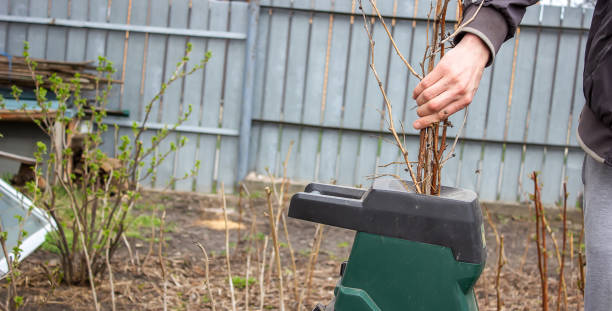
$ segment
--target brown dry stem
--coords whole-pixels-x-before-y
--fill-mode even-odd
[[[279,307],[281,311],[285,311],[284,302],[284,296],[283,277],[281,261],[280,256],[279,245],[277,235],[277,231],[276,226],[274,220],[274,213],[272,205],[271,197],[272,193],[269,187],[266,187],[265,190],[267,198],[268,212],[270,224],[270,228],[273,242],[275,256],[276,266],[278,273],[279,299]]]
[[[375,44],[373,39],[365,13],[360,0],[360,7],[364,21],[364,28],[369,38],[370,50],[370,67],[377,81],[378,86],[383,96],[389,120],[389,129],[392,134],[401,153],[412,180],[414,183],[417,193],[422,193],[421,187],[419,186],[418,181],[414,173],[410,162],[408,158],[408,153],[404,146],[395,129],[391,104],[379,75],[376,69],[374,61],[374,48]],[[375,8],[376,12],[377,8]]]
[[[232,276],[231,270],[230,259],[229,234],[228,219],[227,215],[226,198],[224,189],[224,185],[225,184],[221,183],[221,193],[223,213],[224,218],[225,230],[225,245],[226,251],[225,253],[228,277],[232,308],[233,311],[236,311],[236,304],[235,295]]]
[[[424,78],[418,74],[405,58],[397,46],[393,37],[393,36],[389,30],[376,4],[376,0],[369,0],[369,1],[377,15],[387,34],[389,38],[396,53],[404,63],[405,65],[411,73],[413,75],[418,79],[421,80]],[[362,5],[360,0],[360,6]]]
[[[216,305],[214,297],[212,293],[212,290],[210,280],[209,263],[209,259],[206,251],[202,244],[198,242],[194,243],[199,247],[203,254],[204,258],[205,266],[205,270],[206,286],[209,298],[211,302],[211,306],[213,311],[216,311]]]

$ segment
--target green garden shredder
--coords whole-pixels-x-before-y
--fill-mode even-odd
[[[474,311],[478,310],[473,288],[484,267],[486,259],[486,249],[482,216],[476,194],[470,190],[448,187],[442,187],[440,196],[429,196],[407,191],[398,179],[378,179],[369,190],[314,183],[308,185],[304,191],[292,196],[289,212],[290,217],[333,226],[351,229],[357,231],[348,261],[341,265],[340,278],[334,290],[334,299],[327,305],[318,304],[314,310],[327,311],[369,311],[374,310],[395,311]],[[414,184],[404,182],[409,186]]]

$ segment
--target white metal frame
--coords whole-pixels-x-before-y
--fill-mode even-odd
[[[40,228],[34,232],[30,232],[24,240],[21,246],[22,250],[20,258],[21,260],[29,255],[41,245],[45,241],[45,237],[47,233],[55,229],[56,227],[53,221],[48,217],[47,213],[37,207],[33,207],[29,217],[35,217],[45,224],[45,226]],[[10,185],[0,178],[0,192],[19,204],[27,214],[27,209],[33,206],[33,202]],[[2,257],[0,260],[0,277],[8,272],[8,267],[6,259],[2,253]],[[16,234],[16,232],[10,232],[7,234]],[[9,256],[14,256],[10,252]]]

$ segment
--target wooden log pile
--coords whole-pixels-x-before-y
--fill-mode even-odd
[[[73,79],[76,72],[80,74],[81,89],[86,90],[95,90],[96,68],[92,61],[75,62],[59,61],[55,61],[43,59],[32,59],[37,63],[36,74],[43,76],[44,87],[49,88],[50,86],[49,79],[54,73],[63,79],[63,81],[68,82]],[[16,85],[22,88],[35,88],[35,81],[33,80],[31,72],[26,63],[25,58],[21,57],[12,57],[0,56],[0,87],[5,87],[9,88]],[[100,78],[100,83],[107,83],[109,79]],[[111,80],[112,83],[122,83],[118,80]]]

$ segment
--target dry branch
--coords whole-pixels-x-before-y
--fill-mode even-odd
[[[421,80],[423,79],[413,68],[405,58],[397,46],[394,39],[385,22],[381,14],[378,9],[376,4],[376,0],[369,0],[369,1],[377,15],[379,20],[380,20],[391,42],[394,49],[397,54],[401,59],[409,70],[417,79]],[[360,0],[360,9],[362,4]]]
[[[159,263],[162,275],[163,289],[162,299],[163,301],[163,310],[166,311],[167,309],[167,279],[165,267],[165,260],[162,253],[164,240],[164,223],[166,215],[165,209],[162,214],[160,225],[160,235],[158,247],[158,255]]]
[[[564,296],[564,305],[567,310],[567,290],[565,282],[564,271],[566,252],[567,225],[567,200],[568,196],[567,189],[567,184],[565,181],[563,184],[563,189],[564,193],[563,198],[563,212],[562,216],[563,224],[563,239],[561,259],[559,277],[559,283],[557,297],[557,311],[560,311],[561,301],[561,294],[563,288]]]
[[[107,245],[105,255],[105,261],[107,268],[109,276],[109,282],[111,298],[111,305],[112,311],[116,311],[116,303],[115,290],[113,276],[112,267],[111,267],[109,251],[110,248],[108,244]]]
[[[538,260],[538,268],[541,282],[542,308],[543,311],[548,311],[548,300],[547,259],[546,236],[546,228],[544,221],[544,217],[540,193],[540,187],[538,183],[538,173],[534,171],[531,175],[534,185],[534,191],[533,198],[536,214],[536,240]]]
[[[198,242],[194,242],[201,250],[203,254],[205,263],[205,269],[206,285],[209,297],[211,302],[211,306],[213,311],[216,311],[216,306],[210,283],[209,263],[209,259],[206,251],[202,244]]]
[[[284,295],[282,266],[281,263],[279,247],[276,228],[274,220],[274,213],[271,200],[271,191],[269,187],[265,188],[267,199],[268,210],[270,225],[271,233],[273,241],[275,256],[276,265],[278,273],[279,293],[280,294],[279,301],[279,306],[281,311],[285,311],[284,302]]]
[[[226,261],[228,277],[230,292],[232,308],[233,311],[236,311],[236,306],[235,295],[232,276],[231,269],[230,258],[229,235],[228,219],[227,214],[226,202],[226,198],[224,189],[224,185],[225,184],[221,183],[221,193],[223,213],[224,217],[225,231],[225,235]]]
[[[262,251],[262,262],[260,268],[259,285],[260,283],[260,301],[259,310],[263,310],[265,298],[265,290],[264,277],[266,262],[266,251],[269,239],[268,236],[265,236]]]
[[[494,233],[496,240],[498,257],[497,264],[496,276],[495,281],[495,285],[497,304],[497,310],[500,311],[502,310],[503,303],[501,295],[500,285],[501,281],[501,271],[506,262],[504,252],[504,236],[500,235],[495,224],[492,219],[488,208],[484,205],[484,209],[486,214],[487,220]]]
[[[297,310],[301,310],[303,301],[308,301],[310,295],[310,291],[314,269],[320,249],[323,233],[324,226],[321,224],[317,224],[315,230],[312,248],[309,259],[308,268],[305,281],[306,285],[300,293],[298,301]]]

